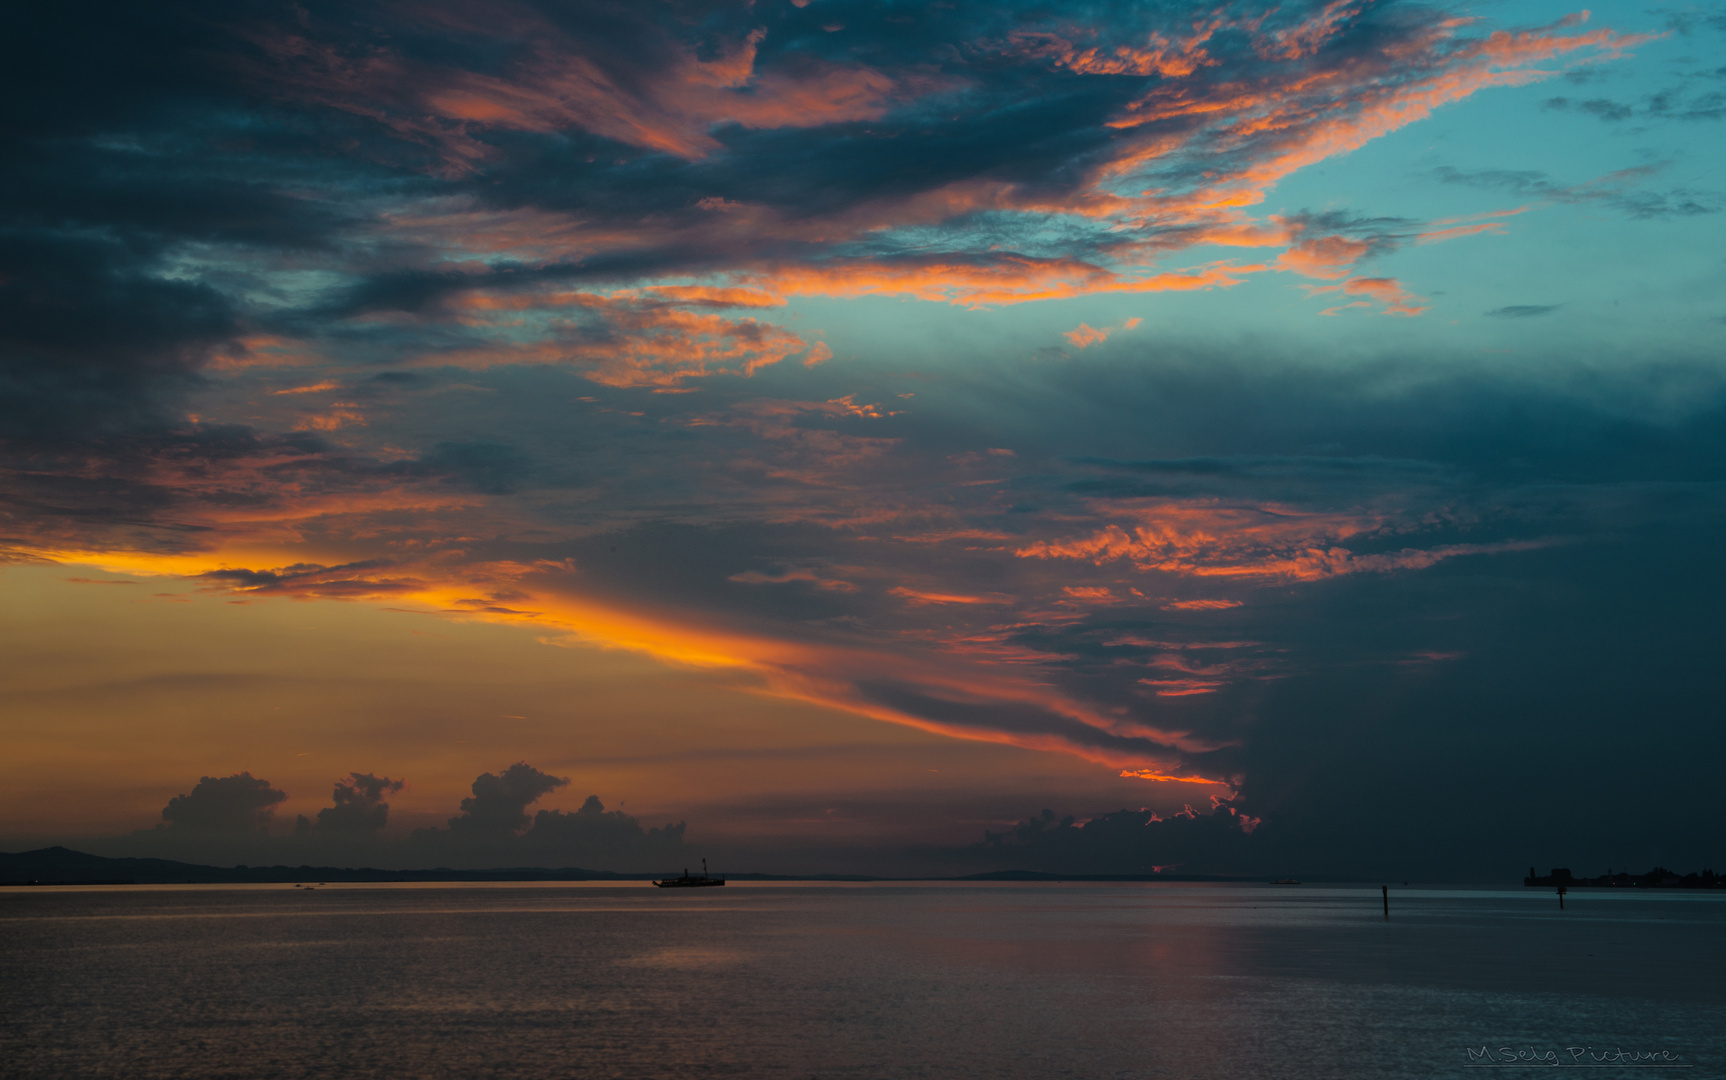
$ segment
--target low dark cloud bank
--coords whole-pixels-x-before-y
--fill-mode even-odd
[[[275,805],[285,800],[288,794],[274,788],[266,781],[252,777],[248,771],[226,777],[203,777],[191,792],[173,797],[162,812],[167,828],[182,832],[243,833],[266,831],[271,822]]]
[[[402,791],[406,781],[353,772],[348,779],[336,781],[333,793],[334,804],[317,812],[315,824],[302,817],[305,828],[340,834],[375,834],[387,826],[389,805],[384,800],[386,796]]]
[[[225,777],[204,777],[189,793],[174,796],[163,811],[164,825],[89,844],[104,854],[147,856],[217,864],[371,866],[384,869],[539,867],[661,872],[700,856],[701,850],[684,844],[684,823],[644,828],[636,818],[620,811],[607,811],[598,796],[589,796],[577,811],[539,810],[530,817],[526,808],[570,782],[519,762],[498,773],[482,773],[446,828],[417,829],[406,835],[386,835],[390,795],[402,791],[406,781],[357,772],[335,782],[331,804],[311,818],[300,815],[290,829],[273,828],[275,807],[289,795],[245,771]]]

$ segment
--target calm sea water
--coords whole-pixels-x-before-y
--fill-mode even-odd
[[[1714,896],[1573,893],[1563,914],[1548,893],[1396,890],[1387,922],[1376,890],[1302,887],[1149,885],[748,885],[690,892],[612,885],[158,887],[0,890],[0,1073],[9,1078],[296,1077],[561,1078],[565,1077],[1008,1078],[1406,1078],[1480,1076],[1481,1048],[1573,1060],[1568,1047],[1670,1054],[1680,1077],[1726,1077],[1726,904]],[[1588,1075],[1657,1075],[1617,1065]]]

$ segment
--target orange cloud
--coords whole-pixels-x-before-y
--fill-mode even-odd
[[[1068,596],[1076,599],[1102,603],[1112,603],[1119,600],[1108,587],[1084,587],[1064,586],[1061,591]]]
[[[771,575],[758,571],[747,571],[732,575],[727,580],[744,584],[782,584],[796,582],[806,582],[824,590],[847,592],[855,592],[858,587],[851,582],[835,579],[822,578],[810,569],[794,569]]]
[[[363,425],[367,422],[362,414],[353,408],[337,408],[324,413],[302,418],[293,425],[294,431],[334,431],[347,426]]]
[[[915,604],[946,604],[969,605],[1010,603],[1012,598],[1000,595],[977,596],[958,594],[937,593],[911,589],[900,585],[889,590],[890,594],[906,598]]]
[[[1154,687],[1157,696],[1174,697],[1212,693],[1225,684],[1197,679],[1139,679],[1138,683]]]
[[[1323,45],[1337,34],[1347,22],[1360,14],[1366,4],[1353,0],[1333,0],[1312,17],[1294,26],[1254,37],[1254,47],[1260,56],[1285,60],[1297,60],[1314,55]]]
[[[1373,246],[1368,242],[1334,235],[1302,240],[1281,254],[1272,265],[1274,269],[1292,271],[1309,277],[1331,279],[1347,276],[1352,265],[1370,253]]]
[[[232,552],[211,551],[175,554],[77,549],[39,549],[35,558],[93,566],[138,577],[171,575],[199,581],[206,588],[245,596],[380,602],[446,617],[527,624],[545,633],[589,645],[642,652],[672,664],[733,671],[743,680],[738,686],[955,737],[1067,753],[1117,768],[1140,769],[1167,776],[1182,772],[1180,753],[1214,749],[1216,744],[1110,716],[1060,693],[1035,675],[955,664],[953,657],[933,657],[875,647],[785,639],[724,628],[686,611],[661,611],[644,603],[630,607],[578,594],[563,564],[455,561],[431,556],[414,562],[385,560],[329,565],[304,561],[286,562],[258,546],[243,560],[270,559],[275,569],[251,570]],[[943,720],[884,704],[860,688],[883,679],[904,684],[929,701],[981,706],[1029,706],[1051,717],[1047,732]],[[989,597],[953,597],[904,591],[940,603],[997,602]],[[799,571],[779,575],[737,575],[745,581],[805,580]]]
[[[1160,782],[1174,782],[1208,784],[1229,787],[1228,783],[1221,780],[1208,779],[1200,777],[1168,775],[1152,769],[1138,769],[1136,770],[1122,770],[1118,775],[1124,778],[1134,778]],[[1159,872],[1167,867],[1156,867]]]
[[[708,195],[691,204],[703,212],[601,221],[532,208],[496,209],[457,201],[387,218],[388,230],[458,249],[544,261],[626,250],[737,250],[737,264],[716,283],[647,286],[638,295],[694,307],[772,307],[796,296],[894,295],[977,307],[1102,293],[1227,287],[1267,266],[1212,266],[1181,272],[1140,272],[1137,266],[1198,244],[1286,248],[1268,268],[1341,281],[1368,252],[1368,242],[1337,236],[1303,238],[1248,214],[1284,176],[1407,125],[1482,89],[1545,77],[1528,65],[1585,52],[1613,57],[1649,38],[1606,31],[1573,32],[1585,15],[1527,31],[1464,39],[1467,20],[1447,19],[1407,28],[1373,51],[1334,55],[1324,50],[1366,7],[1355,0],[1335,0],[1296,24],[1276,26],[1274,16],[1203,15],[1184,31],[1109,42],[1110,27],[1023,28],[979,47],[1001,56],[1045,62],[1088,78],[1155,77],[1148,90],[1109,122],[1124,135],[1063,189],[972,177],[930,189],[883,195],[819,216]],[[492,152],[481,136],[492,130],[556,132],[577,128],[690,160],[720,150],[712,126],[799,127],[882,118],[894,106],[956,85],[918,70],[890,74],[860,65],[807,62],[793,70],[758,64],[764,31],[755,30],[701,53],[668,38],[655,47],[663,62],[648,78],[626,77],[614,64],[526,7],[499,4],[482,20],[463,9],[426,12],[448,32],[531,43],[500,71],[481,73],[416,63],[381,50],[358,59],[294,33],[257,39],[277,62],[270,76],[285,92],[374,119],[438,151],[452,173],[476,169]],[[991,252],[955,252],[911,260],[845,259],[782,266],[751,262],[774,239],[824,248],[886,229],[934,225],[979,211],[1080,217],[1120,232],[1109,248],[1112,264]],[[671,358],[683,345],[618,350],[594,363],[619,386],[678,379],[686,372],[753,370],[743,352],[716,344],[741,332],[712,327],[691,333],[698,345],[687,365]],[[1222,30],[1246,34],[1262,62],[1225,77],[1208,49]],[[1378,302],[1388,314],[1413,315],[1425,309],[1408,291],[1352,300],[1329,311]],[[1431,242],[1498,230],[1491,221],[1433,228],[1416,239]],[[1154,172],[1173,161],[1203,180],[1160,188]],[[776,361],[794,353],[784,339],[755,351]],[[818,365],[831,351],[817,342],[803,362]],[[1107,330],[1070,331],[1092,345]],[[537,362],[532,348],[499,352]]]
[[[781,296],[755,289],[660,285],[641,290],[644,294],[682,304],[719,307],[749,307],[753,308],[782,307],[787,301]]]
[[[1048,59],[1053,65],[1088,75],[1128,75],[1179,78],[1191,75],[1198,69],[1215,63],[1203,47],[1218,29],[1231,24],[1219,19],[1198,26],[1191,36],[1177,41],[1157,32],[1148,35],[1143,46],[1128,45],[1079,47],[1055,32],[1024,30],[1013,33],[1004,49],[1029,57]]]
[[[1416,316],[1428,310],[1428,305],[1415,303],[1421,299],[1402,287],[1395,279],[1378,277],[1358,277],[1336,286],[1308,286],[1309,294],[1315,294],[1340,291],[1345,296],[1367,297],[1384,305],[1383,314],[1403,316]],[[1371,303],[1364,299],[1326,309],[1321,315],[1334,315],[1345,309],[1355,307],[1370,307]]]
[[[975,307],[1101,294],[1200,290],[1237,285],[1245,274],[1263,271],[1265,266],[1216,264],[1191,271],[1165,272],[1134,276],[1075,259],[1045,259],[1014,255],[996,255],[986,258],[932,258],[897,262],[854,260],[815,266],[781,267],[755,278],[762,286],[786,295],[852,297],[871,295],[897,295]]]
[[[468,293],[450,302],[459,320],[471,327],[495,331],[495,344],[427,355],[423,362],[478,367],[512,364],[564,363],[582,368],[587,378],[610,387],[674,386],[685,379],[725,374],[746,375],[800,353],[819,358],[832,355],[821,343],[811,344],[776,324],[700,310],[690,311],[679,305],[711,306],[714,298],[738,291],[756,307],[760,293],[749,290],[702,290],[686,295],[655,293],[647,296],[627,291],[609,295],[579,292],[544,292],[513,294]],[[522,341],[523,327],[538,331]]]
[[[483,20],[447,9],[422,11],[422,17],[463,35],[530,43],[527,53],[503,74],[488,74],[414,61],[381,50],[356,59],[331,45],[294,34],[256,33],[252,40],[274,63],[259,72],[284,91],[385,124],[400,134],[438,150],[447,174],[471,173],[493,152],[477,135],[491,129],[552,133],[577,130],[688,159],[698,159],[720,148],[709,129],[724,122],[761,130],[881,118],[891,103],[927,92],[938,84],[926,75],[896,80],[867,66],[809,61],[794,71],[756,71],[757,49],[766,32],[759,28],[705,58],[670,38],[657,43],[666,62],[648,79],[614,70],[612,57],[591,54],[590,46],[524,6],[489,4]]]
[[[1462,226],[1457,226],[1421,232],[1416,235],[1416,242],[1421,244],[1445,241],[1472,235],[1487,234],[1502,235],[1506,231],[1501,222],[1486,222]]]
[[[1076,347],[1081,349],[1106,340],[1109,331],[1095,329],[1086,324],[1082,323],[1077,329],[1064,333],[1063,336]]]
[[[1142,318],[1135,317],[1124,320],[1118,327],[1095,328],[1083,323],[1073,331],[1066,332],[1062,335],[1075,347],[1081,349],[1105,341],[1115,330],[1132,330],[1142,323]]]
[[[1451,557],[1525,550],[1541,546],[1541,542],[1519,541],[1480,545],[1462,544],[1361,555],[1340,546],[1339,540],[1385,532],[1391,521],[1379,516],[1309,513],[1281,507],[1228,507],[1210,503],[1161,503],[1139,510],[1136,524],[1110,524],[1085,537],[1066,541],[1039,541],[1014,551],[1021,558],[1085,560],[1100,565],[1117,559],[1129,561],[1141,572],[1157,571],[1192,577],[1255,578],[1313,581],[1352,573],[1420,569]]]

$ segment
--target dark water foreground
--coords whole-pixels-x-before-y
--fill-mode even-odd
[[[1191,885],[739,885],[687,894],[635,885],[159,887],[0,890],[0,1074],[9,1079],[87,1077],[476,1077],[1096,1078],[1233,1077],[1315,1078],[1515,1076],[1586,1064],[1589,1076],[1726,1077],[1726,902],[1714,895],[1571,895],[1564,913],[1547,893],[1395,890],[1386,923],[1377,889]],[[1598,1055],[1658,1055],[1659,1073]]]

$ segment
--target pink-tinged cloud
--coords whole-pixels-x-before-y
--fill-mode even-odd
[[[1136,769],[1134,770],[1122,770],[1118,775],[1124,778],[1133,778],[1156,782],[1174,782],[1208,784],[1228,787],[1228,782],[1189,776],[1168,775],[1152,769]],[[1169,867],[1155,867],[1160,872]]]
[[[1047,259],[998,254],[985,257],[954,259],[935,257],[898,261],[855,260],[814,266],[782,267],[756,278],[761,288],[786,295],[844,297],[896,295],[974,307],[1110,293],[1140,293],[1192,291],[1237,285],[1246,274],[1264,271],[1264,266],[1216,264],[1194,270],[1143,274],[1121,273],[1078,259]]]
[[[1302,240],[1282,253],[1272,265],[1274,269],[1291,271],[1309,277],[1324,279],[1334,279],[1347,276],[1355,263],[1370,254],[1372,246],[1369,242],[1333,235]]]
[[[597,47],[595,41],[571,36],[527,6],[501,2],[487,5],[484,15],[451,5],[421,9],[418,17],[452,35],[495,42],[518,53],[501,74],[483,73],[416,60],[382,49],[357,56],[298,33],[254,33],[253,40],[271,62],[256,73],[284,95],[333,107],[380,123],[439,152],[447,175],[475,172],[493,153],[480,136],[493,129],[551,134],[582,131],[687,159],[703,158],[721,146],[709,131],[722,122],[755,129],[794,128],[880,118],[894,101],[908,100],[942,84],[924,73],[909,74],[898,80],[863,65],[806,60],[794,70],[756,70],[758,47],[766,31],[759,28],[703,57],[683,42],[662,36],[652,47],[658,66],[648,71],[627,69],[618,55]]]
[[[1359,15],[1368,4],[1359,0],[1334,0],[1312,16],[1294,26],[1260,34],[1254,38],[1254,48],[1261,56],[1282,60],[1299,60],[1313,55],[1345,28],[1348,22]]]
[[[1481,234],[1502,235],[1506,232],[1505,226],[1498,222],[1485,222],[1468,225],[1454,226],[1422,232],[1416,235],[1416,242],[1422,244],[1438,242]]]
[[[1063,586],[1062,592],[1073,599],[1096,603],[1114,603],[1120,599],[1107,587],[1085,587]]]
[[[1170,697],[1190,696],[1211,693],[1221,688],[1222,683],[1197,679],[1139,679],[1140,684],[1153,687],[1157,696]]]
[[[1112,647],[1127,646],[1155,650],[1232,650],[1258,647],[1261,643],[1256,641],[1242,640],[1207,641],[1203,640],[1182,642],[1146,638],[1136,635],[1127,634],[1108,639],[1104,643]]]
[[[1098,344],[1107,340],[1116,330],[1129,331],[1141,324],[1142,318],[1134,317],[1125,320],[1117,327],[1094,328],[1083,323],[1076,329],[1062,334],[1074,347],[1082,349],[1094,344]]]
[[[1415,236],[1416,243],[1423,244],[1440,242],[1475,235],[1502,235],[1507,232],[1503,219],[1529,212],[1531,206],[1522,206],[1517,208],[1435,220]]]
[[[998,50],[1047,61],[1050,65],[1086,75],[1186,77],[1198,69],[1215,63],[1203,47],[1217,29],[1229,24],[1220,19],[1198,25],[1191,35],[1176,40],[1154,31],[1138,44],[1098,45],[1077,45],[1056,32],[1025,30],[1015,32]]]
[[[641,295],[689,306],[724,308],[742,307],[753,308],[782,307],[786,302],[784,298],[761,290],[688,285],[684,286],[663,285],[647,287],[641,291]]]
[[[1214,599],[1192,599],[1194,600],[1172,601],[1161,606],[1166,610],[1224,610],[1243,606],[1243,601]]]
[[[1416,665],[1448,662],[1464,658],[1466,654],[1461,652],[1430,650],[1423,650],[1411,654],[1397,662],[1404,665]]]
[[[1429,305],[1418,303],[1421,298],[1406,290],[1396,279],[1380,277],[1358,277],[1336,286],[1307,286],[1310,295],[1340,292],[1343,296],[1363,298],[1329,308],[1319,314],[1328,316],[1335,315],[1349,308],[1373,306],[1374,301],[1382,306],[1382,314],[1409,317],[1420,315],[1429,309]]]
[[[914,604],[973,605],[998,605],[1012,602],[1012,598],[998,594],[984,595],[973,595],[931,592],[900,586],[889,589],[890,594],[902,597]]]
[[[1117,126],[1130,127],[1184,115],[1209,117],[1214,129],[1207,136],[1249,151],[1249,159],[1239,169],[1222,171],[1214,182],[1183,193],[1154,194],[1147,201],[1154,212],[1182,215],[1257,205],[1274,183],[1300,169],[1345,152],[1430,115],[1434,109],[1492,86],[1516,85],[1544,77],[1545,72],[1520,70],[1533,63],[1584,50],[1612,56],[1649,38],[1606,30],[1570,35],[1560,33],[1580,20],[1566,20],[1546,28],[1519,33],[1497,31],[1485,39],[1455,42],[1463,22],[1436,23],[1372,58],[1350,58],[1347,65],[1319,73],[1306,70],[1267,74],[1252,88],[1228,84],[1197,89],[1178,83],[1159,85],[1116,120]],[[1119,162],[1135,169],[1141,162],[1130,152]]]
[[[794,569],[775,574],[768,574],[758,571],[747,571],[732,575],[726,580],[744,584],[783,584],[797,582],[805,582],[823,590],[843,592],[855,592],[859,587],[848,581],[822,577],[810,569]]]
[[[1390,520],[1382,517],[1302,512],[1286,508],[1229,507],[1210,503],[1164,503],[1138,510],[1136,523],[1108,525],[1084,537],[1065,541],[1038,541],[1014,551],[1021,558],[1083,560],[1100,566],[1117,559],[1130,562],[1141,572],[1160,572],[1199,578],[1281,579],[1309,581],[1355,573],[1420,569],[1452,557],[1528,550],[1544,545],[1537,541],[1514,541],[1483,545],[1457,544],[1376,554],[1357,554],[1339,545],[1344,539],[1392,534]]]
[[[1086,324],[1081,323],[1079,327],[1071,331],[1066,332],[1062,335],[1074,346],[1081,349],[1106,340],[1108,336],[1108,329],[1101,330],[1095,329]]]
[[[457,297],[448,304],[451,319],[490,338],[488,344],[425,355],[426,363],[484,368],[504,364],[569,364],[596,383],[620,387],[650,386],[673,387],[686,379],[717,375],[746,375],[799,354],[822,356],[823,345],[810,343],[776,324],[714,313],[711,290],[687,295],[622,291],[613,295],[579,292],[550,292],[503,294],[472,292]]]
[[[1298,22],[1284,23],[1274,10],[1251,16],[1209,12],[1183,27],[1122,40],[1113,26],[1024,26],[974,47],[1005,62],[1063,69],[1078,77],[1152,81],[1109,122],[1121,135],[1077,168],[1077,183],[1018,183],[976,175],[877,196],[816,215],[709,194],[693,201],[700,214],[661,213],[598,222],[533,208],[447,208],[431,216],[397,215],[390,228],[409,236],[441,236],[444,246],[543,261],[588,259],[596,254],[672,250],[738,252],[710,283],[650,286],[641,295],[708,307],[767,307],[797,296],[897,295],[977,307],[1129,290],[1155,292],[1230,286],[1267,266],[1213,266],[1185,272],[1146,271],[1169,253],[1204,244],[1286,248],[1268,267],[1328,281],[1349,277],[1371,246],[1351,237],[1293,235],[1280,221],[1255,221],[1249,213],[1283,177],[1428,116],[1435,109],[1484,89],[1544,78],[1532,64],[1575,56],[1612,57],[1648,39],[1607,30],[1574,32],[1586,15],[1531,30],[1467,38],[1468,19],[1410,20],[1365,48],[1329,48],[1357,23],[1367,4],[1337,0]],[[579,129],[688,160],[724,151],[714,127],[805,128],[887,118],[893,108],[957,89],[961,82],[913,64],[893,71],[813,60],[765,61],[760,28],[696,49],[664,35],[637,51],[655,58],[651,69],[629,69],[525,7],[498,3],[481,16],[454,5],[428,7],[417,17],[451,36],[497,43],[507,60],[484,73],[406,59],[386,48],[351,55],[296,31],[257,36],[257,45],[277,62],[259,76],[285,96],[365,116],[437,151],[452,174],[480,169],[494,152],[484,138],[494,131],[557,133]],[[978,212],[1084,219],[1111,233],[1103,256],[1037,259],[1000,251],[951,251],[913,259],[832,258],[833,246],[897,228],[931,227]],[[666,350],[638,350],[603,364],[624,386],[668,377],[667,369],[751,371],[740,352],[715,350],[711,333],[699,335],[705,355],[684,366],[668,361]],[[1411,291],[1363,293],[1382,277],[1355,275],[1356,295],[1329,311],[1378,302],[1389,315],[1424,311]],[[1250,39],[1257,59],[1247,63],[1211,52],[1222,31]],[[756,255],[775,240],[809,245],[807,260],[768,264]],[[1417,237],[1424,242],[1497,230],[1489,222],[1439,227]],[[1093,345],[1106,330],[1080,328],[1075,346]],[[828,347],[816,343],[804,363],[821,363]]]

